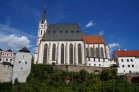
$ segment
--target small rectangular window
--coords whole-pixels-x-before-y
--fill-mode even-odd
[[[127,59],[127,62],[129,62],[129,59]]]
[[[121,59],[122,62],[125,60]]]
[[[121,66],[124,67],[124,65]]]
[[[101,66],[101,64],[98,65]]]
[[[134,67],[134,65],[131,66]]]
[[[131,59],[131,62],[133,62],[133,59]]]
[[[127,66],[130,67],[130,65]]]
[[[24,63],[27,64],[27,61]]]
[[[21,61],[18,62],[21,63]]]
[[[96,66],[96,64],[93,65]]]
[[[6,59],[6,62],[8,62],[8,59]]]

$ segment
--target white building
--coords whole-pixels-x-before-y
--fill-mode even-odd
[[[0,51],[0,63],[4,63],[2,62],[7,63],[13,64],[14,63],[15,53],[10,49],[6,51],[3,51],[1,48]]]
[[[110,59],[110,58],[108,46],[105,43],[101,35],[84,35],[80,27],[77,23],[72,23],[54,24],[50,24],[47,29],[46,13],[46,9],[44,9],[42,16],[42,17],[39,22],[38,33],[36,48],[35,58],[34,63],[52,64],[61,65],[84,65],[88,66],[107,67],[112,66],[116,62],[108,60]]]
[[[114,59],[115,57],[118,68],[116,69],[118,69],[117,73],[119,74],[134,73],[139,73],[139,50],[116,50],[115,52],[114,50],[113,57]]]
[[[12,81],[13,85],[16,78],[17,78],[19,82],[26,82],[26,79],[30,73],[31,67],[31,62],[32,56],[30,52],[27,48],[23,47],[25,48],[23,48],[20,50],[18,50],[20,51],[16,53],[15,60],[13,68]]]
[[[108,46],[107,46],[102,37],[103,36],[97,35],[83,35],[83,39],[85,43],[86,57],[87,66],[102,67],[110,67],[116,64],[116,62],[114,60],[110,59],[109,50]]]

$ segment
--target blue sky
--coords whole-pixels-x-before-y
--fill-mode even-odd
[[[115,50],[116,49],[139,49],[139,0],[46,0],[47,19],[48,25],[51,23],[79,23],[80,26],[83,33],[88,34],[97,34],[99,31],[103,37],[105,41],[109,46],[111,51]],[[42,15],[45,0],[1,0],[0,7],[0,38],[1,36],[0,42],[0,46],[3,50],[12,49],[16,52],[19,49],[26,46],[33,54],[35,51],[36,40],[38,29],[38,23]]]

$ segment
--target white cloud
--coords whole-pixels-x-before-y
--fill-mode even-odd
[[[36,39],[36,37],[32,35],[26,33],[22,31],[8,26],[1,24],[0,25],[0,32],[3,32],[8,34],[8,33],[12,34],[21,35],[21,34],[26,36],[32,39]]]
[[[89,21],[89,22],[86,26],[87,28],[91,26],[93,26],[97,23],[93,23],[93,21]]]
[[[18,50],[24,47],[28,47],[27,48],[31,47],[30,43],[30,39],[29,41],[28,37],[24,36],[18,36],[14,34],[7,35],[0,33],[0,37],[1,37],[0,41],[1,47],[0,48],[5,49],[12,49],[17,51]]]
[[[97,34],[102,35],[104,35],[104,33],[105,32],[101,31]]]
[[[110,48],[110,53],[112,53],[112,51],[120,47],[121,46],[117,43],[110,43],[112,44],[108,44],[109,50]]]

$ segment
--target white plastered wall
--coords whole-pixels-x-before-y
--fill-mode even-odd
[[[69,45],[72,44],[73,44],[73,60],[74,64],[78,64],[78,44],[81,44],[82,58],[82,64],[85,64],[85,59],[84,52],[85,54],[84,49],[84,45],[83,41],[42,41],[40,45],[39,56],[38,63],[43,63],[43,59],[44,49],[44,45],[47,44],[48,46],[47,58],[48,64],[52,64],[54,62],[56,63],[57,61],[57,64],[61,64],[61,44],[64,44],[64,64],[68,64],[69,66]],[[56,61],[52,61],[52,47],[54,43],[56,46]],[[57,48],[58,46],[58,50]]]

